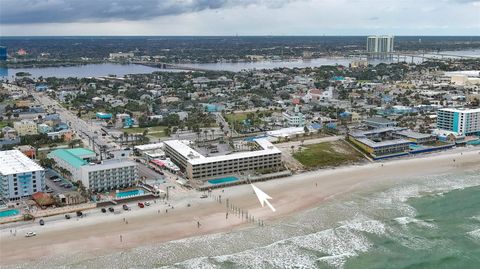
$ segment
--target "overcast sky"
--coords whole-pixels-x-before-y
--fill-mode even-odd
[[[480,0],[0,0],[0,36],[15,35],[236,35],[356,35],[379,34],[410,35],[480,35]]]

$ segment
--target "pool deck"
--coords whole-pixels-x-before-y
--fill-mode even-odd
[[[248,184],[249,182],[247,182],[246,178],[244,178],[237,176],[231,176],[238,178],[238,180],[221,183],[215,184],[210,183],[207,181],[203,182],[204,184],[196,187],[198,191],[203,191],[211,189],[228,187],[243,184]],[[283,177],[291,176],[292,172],[288,170],[287,170],[279,172],[262,175],[254,176],[250,177],[250,182],[253,182],[266,181],[272,179]],[[225,176],[228,177],[230,176]]]

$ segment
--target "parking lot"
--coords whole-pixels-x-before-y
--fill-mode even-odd
[[[47,192],[52,193],[62,193],[70,191],[77,189],[76,188],[71,182],[65,179],[59,174],[51,169],[47,169],[45,173],[45,180],[47,188]]]

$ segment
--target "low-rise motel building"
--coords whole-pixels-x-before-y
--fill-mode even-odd
[[[205,180],[224,175],[237,175],[243,172],[247,172],[263,170],[269,170],[274,171],[282,168],[281,151],[266,139],[257,139],[253,141],[258,145],[259,150],[233,153],[232,154],[208,157],[204,156],[189,146],[187,141],[172,140],[164,141],[164,149],[166,154],[173,162],[177,164],[188,179],[193,180]]]
[[[374,157],[397,154],[402,153],[408,151],[411,141],[403,138],[398,138],[394,137],[394,133],[406,130],[406,128],[392,127],[388,127],[386,128],[382,128],[365,131],[357,131],[349,133],[347,139],[367,153]]]
[[[100,161],[97,161],[95,152],[84,148],[75,148],[73,149],[57,149],[48,154],[48,157],[54,159],[58,167],[62,167],[70,172],[71,176],[74,181],[80,180],[84,186],[94,192],[100,192],[108,190],[120,189],[133,186],[138,179],[137,163],[131,161],[126,158],[117,158]]]
[[[45,172],[43,168],[18,150],[9,150],[5,151],[0,151],[0,199],[16,200],[21,198],[30,197],[33,193],[44,191],[45,187]]]

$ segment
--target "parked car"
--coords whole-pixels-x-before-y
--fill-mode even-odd
[[[70,219],[72,217],[68,214],[66,214],[65,217],[66,219]]]
[[[59,176],[55,175],[53,176],[52,176],[49,178],[55,181],[57,179],[59,179]]]
[[[82,211],[77,211],[76,213],[77,217],[79,217],[83,216],[83,215]]]
[[[160,171],[156,171],[161,175],[164,175],[164,172]]]
[[[57,177],[56,179],[53,179],[53,182],[59,182],[62,180]]]
[[[69,184],[64,187],[66,188],[72,188],[72,186],[73,185]]]
[[[150,202],[147,201],[143,204],[145,204],[145,206],[150,206]]]
[[[36,236],[36,233],[34,232],[27,232],[25,235],[25,237],[31,237]]]
[[[113,207],[109,207],[108,209],[110,212],[114,212],[114,208]]]
[[[124,210],[129,210],[129,209],[128,205],[125,204],[122,206]]]
[[[106,213],[107,212],[105,208],[102,208],[101,211],[102,213]]]
[[[202,199],[209,197],[205,194],[204,194],[199,197]]]
[[[144,208],[145,205],[143,203],[139,202],[138,205],[140,208]]]
[[[42,227],[45,223],[43,219],[40,219],[39,223]]]

